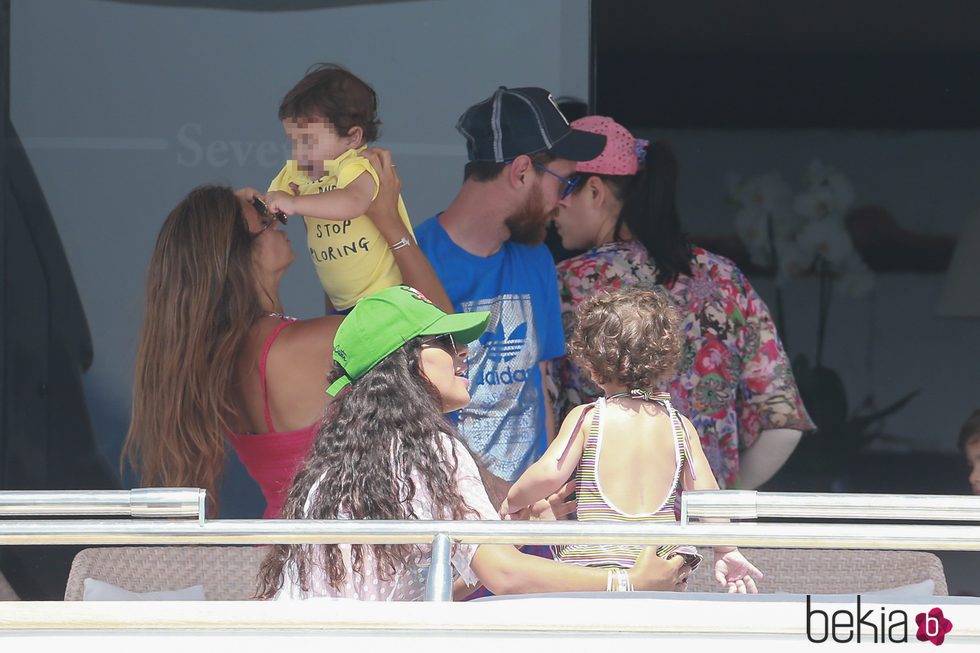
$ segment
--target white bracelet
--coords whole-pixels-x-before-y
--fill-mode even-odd
[[[406,236],[401,239],[395,243],[389,246],[390,251],[394,251],[412,245],[412,242],[410,238]]]
[[[621,575],[621,581],[622,587],[621,591],[633,592],[634,588],[631,580],[627,570],[625,569],[620,569],[619,571]]]

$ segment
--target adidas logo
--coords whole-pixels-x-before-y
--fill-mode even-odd
[[[516,327],[510,333],[505,335],[503,324],[499,324],[495,330],[486,332],[480,337],[479,342],[485,349],[487,357],[491,360],[501,362],[506,362],[515,358],[525,346],[528,330],[527,323],[523,322]]]

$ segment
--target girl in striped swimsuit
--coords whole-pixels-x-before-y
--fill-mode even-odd
[[[681,357],[683,344],[677,309],[664,291],[631,289],[601,291],[577,306],[578,323],[569,343],[569,354],[606,394],[594,403],[573,408],[543,457],[528,469],[512,487],[500,511],[503,516],[518,513],[559,489],[574,472],[576,477],[577,519],[611,522],[675,521],[675,505],[681,490],[718,489],[693,424],[672,406],[669,394],[651,391],[669,379]],[[638,545],[567,545],[556,548],[558,560],[584,566],[631,569],[643,547]],[[762,574],[734,547],[715,547],[715,577],[730,592],[753,593]],[[667,545],[658,547],[657,554],[665,558],[681,555],[692,572],[703,559],[692,546]]]

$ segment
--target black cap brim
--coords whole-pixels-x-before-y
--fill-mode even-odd
[[[606,135],[571,129],[568,133],[555,142],[547,151],[559,158],[577,162],[589,161],[598,157],[606,146]]]

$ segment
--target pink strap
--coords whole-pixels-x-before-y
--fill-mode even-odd
[[[282,330],[290,325],[295,323],[295,321],[282,321],[270,334],[265,343],[260,359],[260,381],[262,393],[264,416],[268,432],[272,433],[277,432],[272,421],[270,406],[268,402],[266,376],[267,358],[272,345],[274,341]]]

